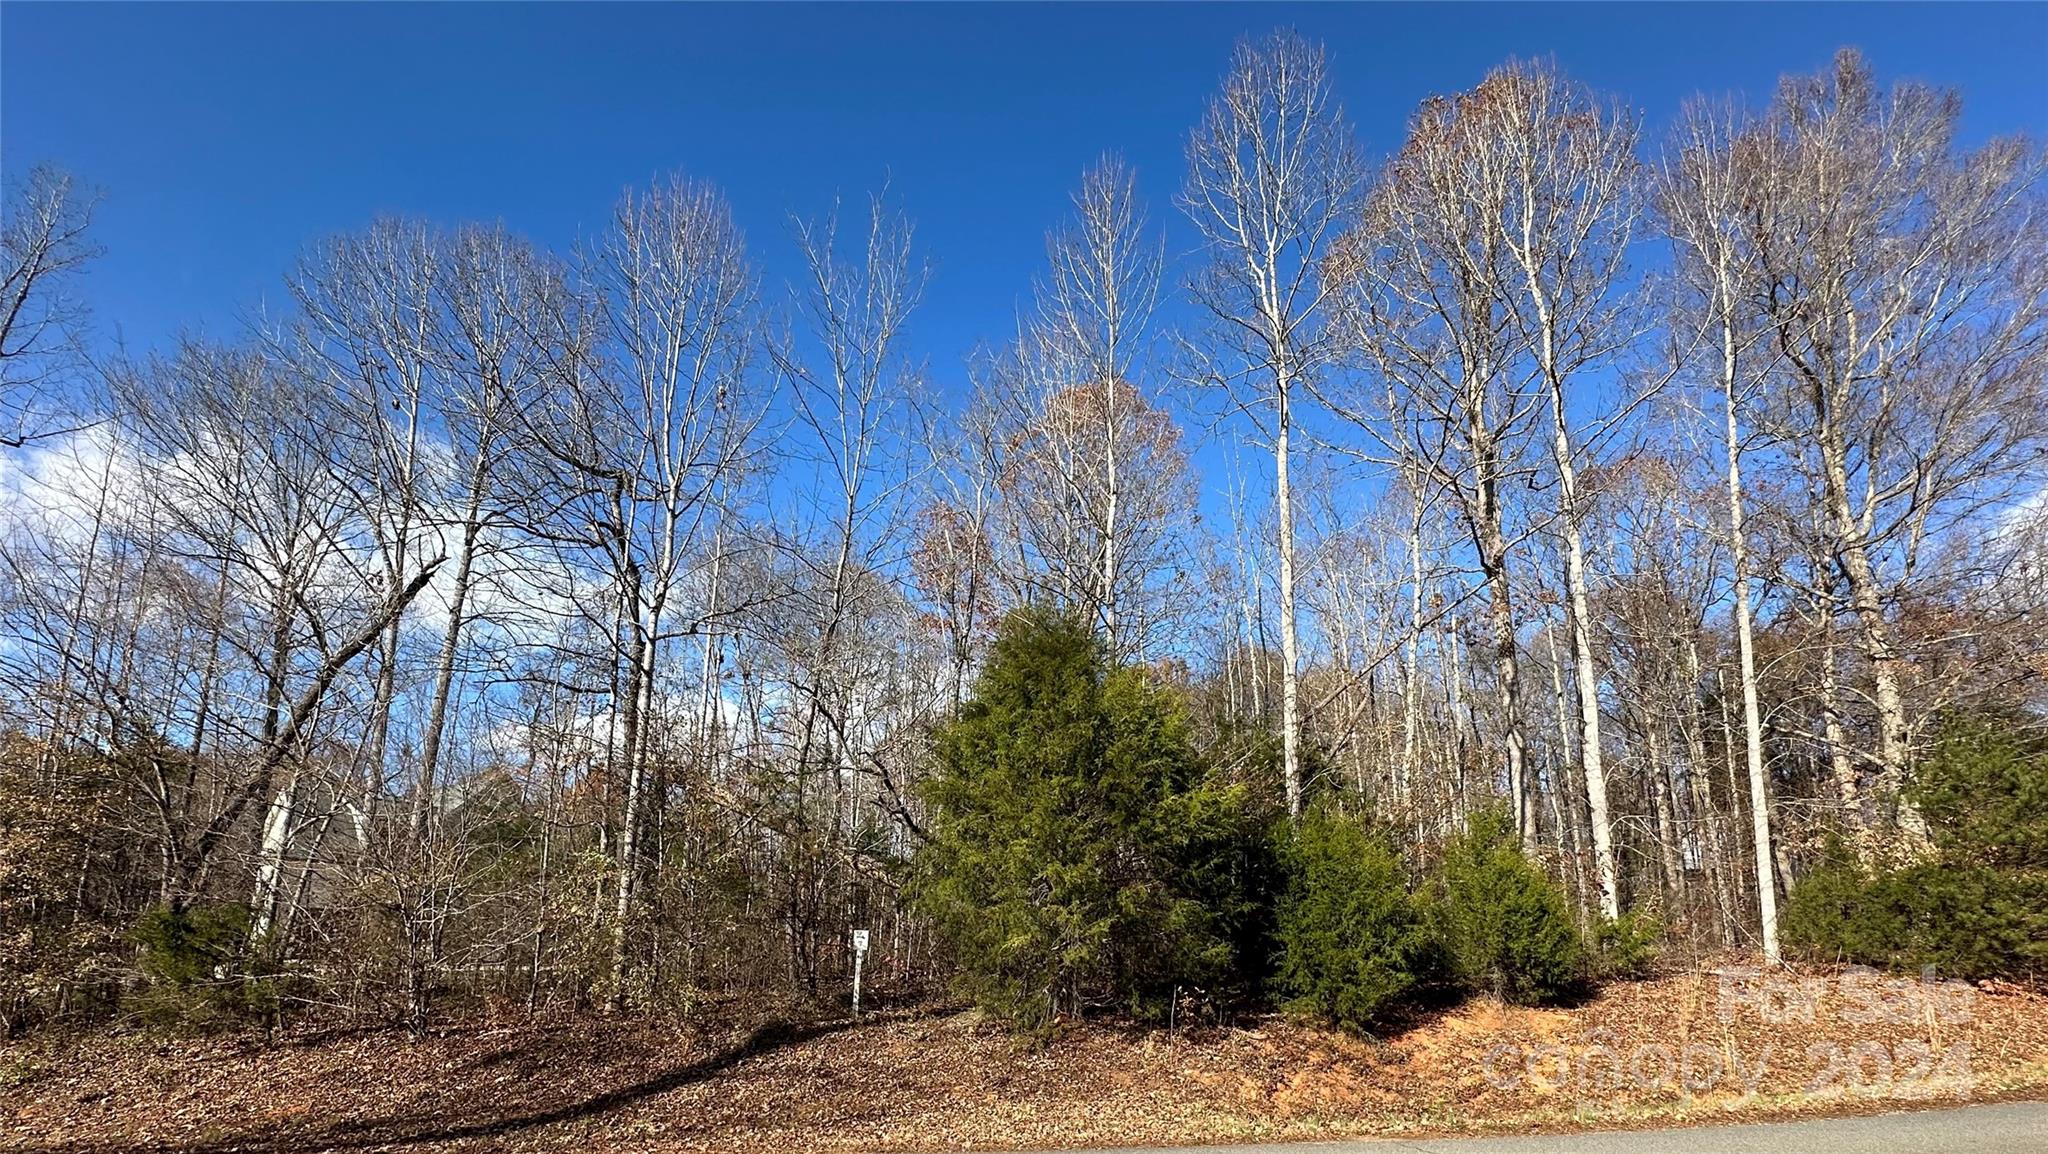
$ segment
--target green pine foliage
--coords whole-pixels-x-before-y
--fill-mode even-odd
[[[277,982],[250,976],[250,916],[247,907],[236,903],[213,903],[177,908],[160,904],[147,911],[131,931],[139,950],[139,968],[148,984],[137,1002],[144,1021],[153,1026],[195,1032],[232,1029],[276,1012],[278,1001]]]
[[[1215,1001],[1246,1002],[1261,1000],[1271,987],[1277,953],[1277,913],[1288,879],[1284,853],[1289,827],[1281,791],[1281,745],[1270,731],[1251,725],[1235,725],[1197,741],[1209,766],[1206,788],[1196,797],[1229,798],[1203,836],[1184,836],[1174,852],[1184,890],[1214,912],[1231,945],[1231,975],[1217,988]]]
[[[1045,1028],[1056,1016],[1108,1005],[1148,1016],[1164,1013],[1177,988],[1224,986],[1238,969],[1232,941],[1245,910],[1234,878],[1247,830],[1245,786],[1213,780],[1193,751],[1180,698],[1140,669],[1111,670],[1086,624],[1050,611],[1026,608],[1003,621],[972,698],[934,743],[939,772],[926,790],[934,812],[930,839],[914,866],[911,896],[951,944],[961,971],[960,987],[985,1008],[1027,1029]]]
[[[1779,928],[1785,945],[1815,957],[1850,961],[1888,952],[1893,929],[1878,907],[1866,900],[1873,878],[1858,862],[1838,835],[1827,841],[1819,863],[1798,881],[1780,912]]]
[[[139,969],[155,984],[182,987],[197,987],[215,983],[226,971],[241,972],[245,967],[250,925],[247,907],[238,904],[218,903],[177,908],[161,905],[149,909],[139,921],[132,934],[140,947]]]
[[[1354,818],[1318,808],[1310,811],[1290,837],[1283,838],[1287,885],[1279,906],[1277,934],[1281,954],[1275,984],[1293,1010],[1315,1015],[1352,1030],[1363,1030],[1378,1021],[1416,986],[1427,946],[1426,928],[1392,844]]]
[[[1447,974],[1457,988],[1529,1003],[1560,997],[1591,973],[1638,973],[1653,955],[1656,927],[1636,917],[1611,926],[1596,962],[1590,962],[1561,889],[1521,853],[1504,809],[1483,810],[1448,844],[1426,895],[1414,892],[1393,841],[1358,818],[1316,805],[1294,826],[1279,818],[1261,759],[1227,756],[1228,775],[1197,753],[1182,696],[1142,668],[1112,669],[1087,624],[1056,612],[1026,608],[1003,620],[970,700],[935,737],[927,843],[910,866],[908,894],[950,946],[962,994],[1024,1030],[1043,1031],[1059,1018],[1106,1008],[1154,1019],[1192,995],[1212,1003],[1269,988],[1295,1010],[1359,1031],[1382,1022],[1406,1000]]]
[[[1869,872],[1842,854],[1807,876],[1787,904],[1780,926],[1787,943],[1816,958],[1912,970],[1931,965],[1943,976],[1971,979],[1995,976],[2030,978],[2048,974],[2048,889],[2041,874],[2000,871],[1977,865],[1926,862],[1891,871]]]
[[[1950,715],[1939,725],[1935,750],[1917,770],[1911,796],[1921,809],[1944,861],[2010,871],[2048,869],[2048,727],[2040,719],[2011,711]]]
[[[1595,931],[1595,964],[1600,978],[1642,978],[1647,976],[1659,953],[1664,929],[1654,916],[1641,910],[1628,910],[1616,919],[1602,919]]]
[[[1582,976],[1585,950],[1560,887],[1521,854],[1507,810],[1496,805],[1471,815],[1466,830],[1447,841],[1431,907],[1431,920],[1455,981],[1468,990],[1488,993],[1520,1004],[1556,999],[1571,990]]]
[[[2039,978],[2048,974],[2048,738],[2038,720],[2016,713],[1957,715],[1943,720],[1935,749],[1918,767],[1910,795],[1928,822],[1936,852],[1931,858],[1889,871],[1866,869],[1838,839],[1830,843],[1820,864],[1793,889],[1780,921],[1786,943],[1812,957],[1910,969],[1931,965],[1945,976]]]

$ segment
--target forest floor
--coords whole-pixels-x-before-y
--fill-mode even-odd
[[[173,1149],[211,1154],[448,1148],[469,1151],[870,1151],[979,1150],[1620,1128],[1830,1114],[2048,1095],[2048,995],[2002,984],[1930,986],[1823,969],[1761,986],[1739,971],[1712,971],[1616,984],[1575,1007],[1530,1010],[1481,999],[1424,1014],[1379,1038],[1360,1038],[1275,1018],[1174,1032],[1094,1024],[1065,1028],[1047,1045],[1021,1043],[970,1010],[894,1009],[851,1022],[764,1026],[724,1036],[590,1017],[454,1024],[416,1042],[393,1030],[309,1031],[275,1039],[168,1040],[135,1033],[0,1043],[0,1149],[107,1154]]]

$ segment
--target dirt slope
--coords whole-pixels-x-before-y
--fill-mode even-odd
[[[764,1028],[739,1037],[694,1038],[652,1025],[585,1020],[465,1024],[415,1044],[390,1031],[305,1034],[269,1046],[253,1040],[167,1042],[131,1036],[0,1047],[0,1147],[39,1152],[461,1150],[896,1150],[989,1149],[1513,1130],[1765,1116],[2048,1094],[2048,997],[2008,987],[1927,987],[1823,973],[1762,988],[1739,973],[1706,973],[1617,985],[1581,1007],[1530,1011],[1481,1000],[1422,1018],[1382,1040],[1360,1039],[1279,1021],[1177,1034],[1088,1025],[1042,1048],[1022,1047],[969,1012],[894,1013],[854,1023]]]

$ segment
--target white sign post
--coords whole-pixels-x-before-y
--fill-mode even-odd
[[[861,1010],[862,972],[865,955],[869,947],[869,931],[865,929],[854,929],[851,934],[854,957],[852,1012],[857,1018]]]

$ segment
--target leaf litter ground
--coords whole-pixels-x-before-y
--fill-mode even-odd
[[[42,1154],[297,1152],[424,1149],[479,1151],[888,1151],[989,1150],[1629,1127],[1904,1108],[1985,1099],[2048,1097],[2048,995],[2000,984],[1950,988],[1948,1005],[1902,984],[1880,999],[1824,970],[1761,992],[1740,973],[1708,971],[1615,985],[1576,1007],[1531,1010],[1482,999],[1423,1014],[1381,1038],[1354,1037],[1277,1018],[1177,1032],[1093,1024],[1065,1029],[1047,1045],[1022,1044],[969,1010],[893,1010],[864,1019],[706,1035],[659,1024],[585,1017],[457,1024],[417,1042],[391,1030],[311,1031],[284,1037],[172,1040],[125,1034],[0,1045],[0,1147]]]

